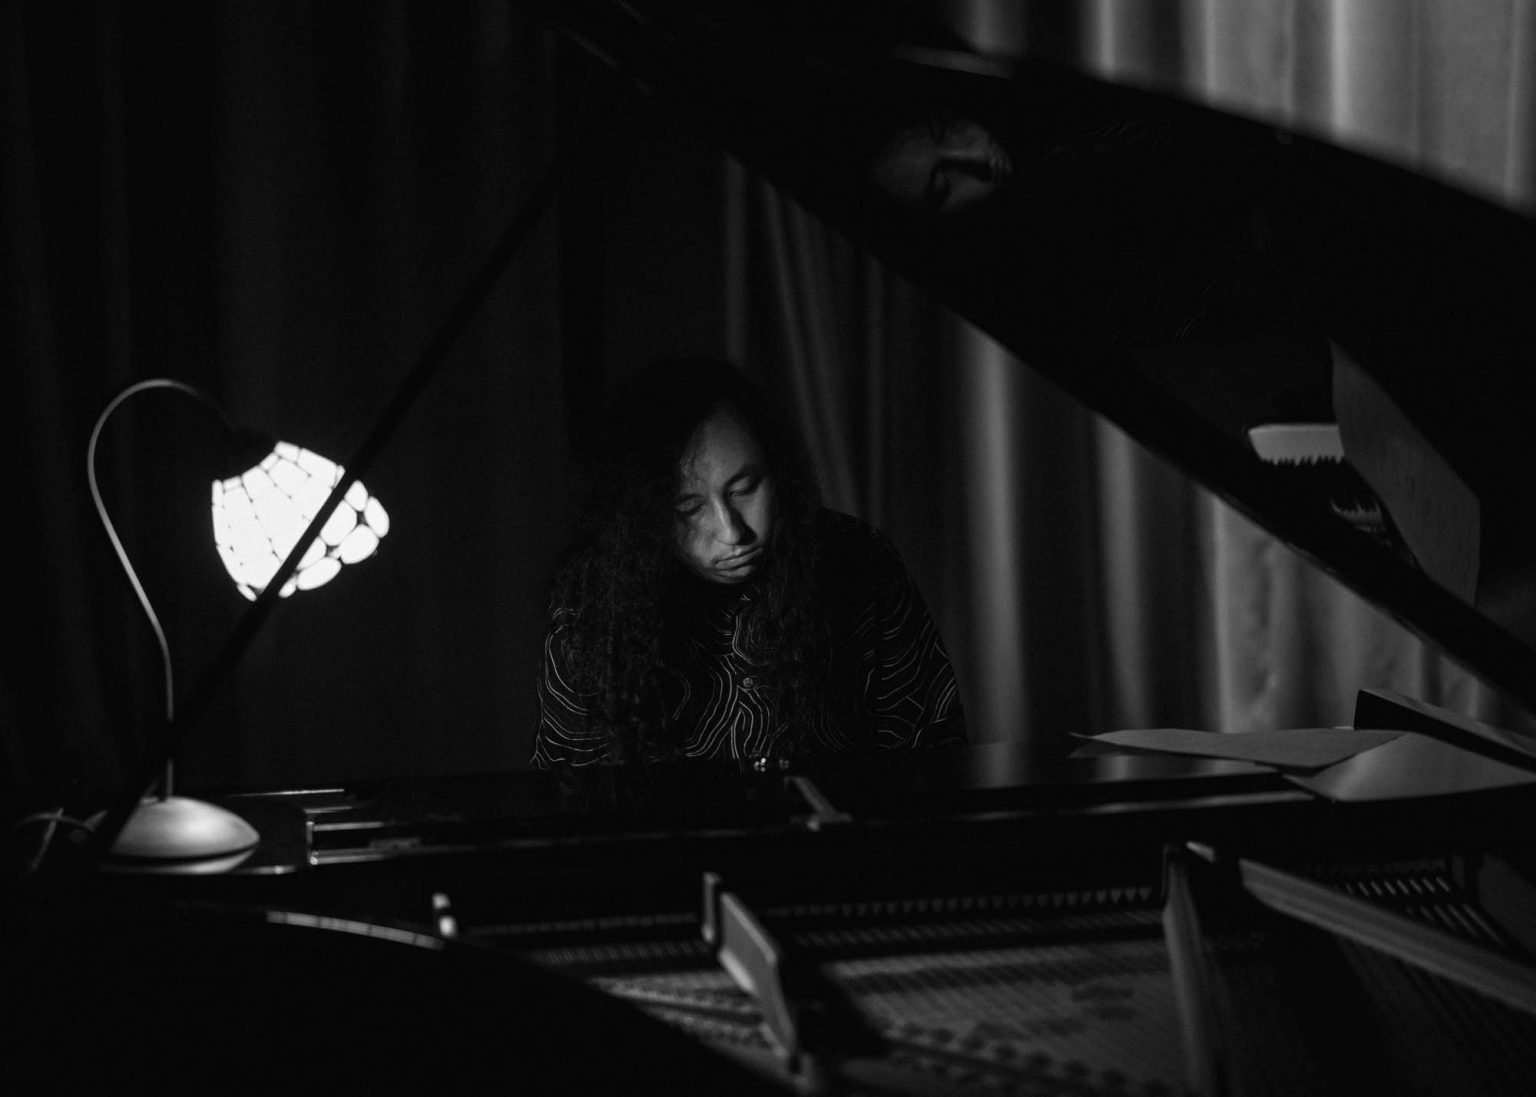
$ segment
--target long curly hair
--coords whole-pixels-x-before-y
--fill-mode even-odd
[[[575,688],[592,700],[589,718],[608,741],[610,759],[620,762],[662,761],[680,756],[687,729],[669,726],[667,716],[668,668],[677,666],[690,621],[708,595],[677,558],[675,504],[683,463],[698,430],[717,410],[729,409],[746,425],[762,449],[773,494],[773,517],[762,570],[751,581],[757,594],[745,611],[745,634],[756,658],[768,664],[777,718],[793,731],[832,716],[827,692],[832,647],[817,526],[821,516],[819,493],[799,434],[782,408],[746,375],[729,363],[699,356],[657,360],[626,384],[610,408],[590,470],[592,481],[578,527],[577,546],[556,574],[551,603],[575,612],[566,635]]]

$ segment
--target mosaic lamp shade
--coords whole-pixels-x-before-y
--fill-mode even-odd
[[[212,525],[215,544],[231,577],[244,597],[254,600],[273,578],[345,472],[331,460],[288,442],[278,442],[262,461],[240,475],[212,482]],[[359,480],[353,482],[278,594],[285,598],[297,590],[313,590],[332,580],[345,566],[371,557],[390,528],[388,513]]]

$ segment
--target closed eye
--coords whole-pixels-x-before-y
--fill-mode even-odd
[[[925,196],[925,205],[929,212],[936,213],[941,212],[948,199],[952,184],[951,172],[947,165],[937,165],[930,174]]]

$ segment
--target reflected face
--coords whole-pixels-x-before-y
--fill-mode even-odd
[[[731,409],[719,408],[696,430],[679,469],[679,488],[674,504],[676,518],[675,549],[679,560],[696,576],[714,584],[740,585],[759,571],[765,561],[773,514],[772,488],[763,451],[753,434]]]
[[[971,208],[998,191],[1012,174],[1012,163],[1007,153],[993,135],[973,119],[951,116],[901,129],[883,145],[870,165],[870,179],[875,186],[907,208],[945,216]]]

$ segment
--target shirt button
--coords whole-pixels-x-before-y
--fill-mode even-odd
[[[755,688],[756,682],[754,677],[750,676],[746,676],[741,681],[741,686],[744,688],[749,690]]]

